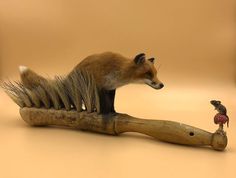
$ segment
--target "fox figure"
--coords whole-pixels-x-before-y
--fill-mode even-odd
[[[72,73],[78,70],[85,70],[93,76],[98,89],[100,101],[100,110],[101,114],[115,113],[114,104],[115,95],[116,89],[127,84],[132,83],[139,83],[146,84],[150,86],[155,89],[160,89],[164,87],[164,85],[157,77],[157,71],[154,65],[154,58],[145,59],[145,53],[141,53],[132,58],[128,58],[121,55],[117,53],[109,52],[106,52],[98,54],[90,55],[80,62],[66,77],[70,77]],[[37,86],[37,82],[40,82],[46,79],[38,75],[28,68],[24,66],[20,66],[20,70],[22,82],[26,87]]]

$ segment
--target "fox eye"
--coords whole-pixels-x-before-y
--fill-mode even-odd
[[[144,74],[149,78],[153,78],[153,75],[151,71],[149,71]]]

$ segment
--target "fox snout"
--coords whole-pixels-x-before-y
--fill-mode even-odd
[[[145,82],[145,83],[155,89],[160,89],[164,87],[164,84],[162,82],[153,80],[146,79]]]

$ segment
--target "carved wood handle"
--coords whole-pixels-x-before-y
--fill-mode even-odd
[[[22,119],[31,125],[36,126],[45,126],[50,125],[65,126],[79,129],[92,131],[109,134],[116,135],[126,132],[136,132],[148,135],[163,141],[180,144],[195,146],[212,146],[216,150],[224,150],[227,145],[227,136],[217,133],[211,133],[201,129],[184,124],[172,121],[160,120],[153,120],[141,119],[130,116],[126,114],[118,114],[101,115],[94,112],[92,113],[71,111],[48,109],[26,108],[21,108],[20,112]]]
[[[131,132],[136,132],[145,134],[166,142],[181,144],[195,146],[211,146],[217,150],[224,150],[227,145],[227,139],[226,135],[222,135],[217,133],[211,133],[207,131],[191,126],[177,122],[164,120],[153,120],[141,119],[126,115],[127,116],[121,116],[122,118],[117,120],[116,125],[116,133]]]

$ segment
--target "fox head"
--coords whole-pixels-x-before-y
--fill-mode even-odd
[[[145,55],[146,54],[142,53],[136,56],[133,61],[135,66],[135,76],[134,78],[135,82],[139,83],[143,83],[148,85],[155,89],[160,89],[164,87],[164,84],[158,79],[157,75],[157,71],[154,65],[154,58],[145,59]]]

